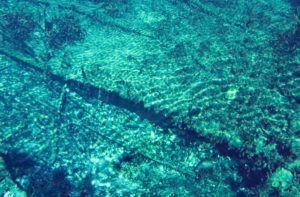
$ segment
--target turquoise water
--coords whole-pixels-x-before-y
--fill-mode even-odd
[[[95,196],[299,196],[300,107],[300,52],[300,10],[298,1],[276,0],[271,1],[255,0],[161,0],[157,1],[135,0],[52,0],[8,0],[0,3],[0,192],[1,196],[67,196],[72,197]]]

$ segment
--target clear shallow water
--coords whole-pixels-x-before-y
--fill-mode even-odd
[[[267,4],[262,1],[134,1],[117,0],[110,1],[11,1],[1,3],[0,88],[1,148],[1,194],[21,196],[286,196],[298,195],[299,147],[299,14],[297,10],[297,2],[273,1]]]

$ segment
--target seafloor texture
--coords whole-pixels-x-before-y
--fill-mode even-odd
[[[108,0],[29,0],[25,1],[8,0],[0,3],[0,120],[0,194],[22,196],[227,196],[299,196],[300,146],[300,7],[299,1],[275,0]]]

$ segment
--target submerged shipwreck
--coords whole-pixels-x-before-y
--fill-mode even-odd
[[[99,0],[9,0],[0,2],[0,186],[1,196],[114,196],[299,196],[300,108],[300,6],[297,1],[275,0],[268,2],[260,0]]]

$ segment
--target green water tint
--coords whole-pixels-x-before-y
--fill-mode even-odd
[[[299,15],[286,2],[279,0],[266,4],[262,1],[147,1],[71,1],[66,2],[44,1],[21,2],[3,10],[2,34],[1,53],[33,70],[33,78],[40,73],[45,95],[57,95],[48,103],[40,97],[32,97],[44,107],[35,116],[50,108],[49,122],[43,126],[47,129],[52,125],[51,135],[41,140],[45,146],[40,145],[40,153],[51,152],[51,163],[57,167],[69,162],[67,169],[75,168],[76,159],[67,152],[76,143],[76,155],[81,154],[92,162],[84,161],[81,165],[90,165],[84,170],[79,170],[81,178],[86,177],[95,189],[94,193],[101,193],[148,195],[211,196],[225,193],[229,196],[274,195],[294,195],[298,193],[299,145]],[[99,159],[99,155],[83,155],[100,146],[116,159]],[[109,172],[93,169],[97,162],[108,166]],[[4,153],[9,154],[7,147],[8,138],[3,136]],[[28,152],[27,143],[13,147]],[[14,140],[20,139],[14,134],[7,130],[7,134]],[[126,180],[133,187],[122,186],[121,181]],[[80,191],[80,183],[69,177]],[[77,138],[71,138],[70,124]],[[14,87],[4,85],[3,93]],[[41,136],[41,129],[37,129],[34,136]],[[37,89],[28,89],[28,94],[34,94]],[[10,95],[0,101],[9,102]],[[22,37],[19,30],[26,33],[26,38]],[[11,11],[10,18],[4,13]],[[33,134],[28,131],[28,140]],[[22,42],[13,41],[22,38]],[[30,102],[26,98],[23,103]],[[45,10],[43,14],[38,10]],[[160,177],[163,183],[159,184]]]

